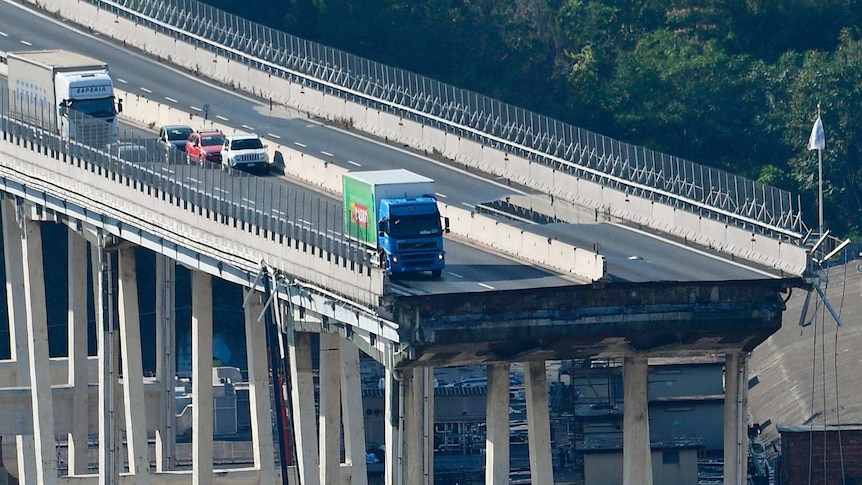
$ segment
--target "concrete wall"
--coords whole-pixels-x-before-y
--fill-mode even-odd
[[[37,3],[43,8],[84,25],[104,35],[137,47],[166,61],[174,63],[197,74],[215,79],[228,85],[328,119],[347,122],[356,128],[393,141],[429,151],[437,150],[447,157],[497,176],[521,183],[620,219],[633,222],[677,236],[720,251],[794,274],[801,274],[806,266],[806,249],[770,239],[743,229],[626,194],[577,177],[573,177],[529,161],[441,131],[323,94],[245,66],[155,32],[76,0],[44,0]]]
[[[697,450],[691,449],[672,450],[679,454],[679,464],[663,464],[663,456],[669,451],[653,450],[651,454],[653,474],[653,483],[665,485],[685,485],[697,483]],[[622,485],[622,451],[609,451],[604,453],[592,452],[584,455],[584,474],[585,478],[584,485]]]

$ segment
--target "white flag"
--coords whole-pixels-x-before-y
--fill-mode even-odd
[[[821,150],[825,148],[825,138],[823,126],[820,116],[819,115],[812,129],[808,145],[808,150],[814,150],[816,149]]]

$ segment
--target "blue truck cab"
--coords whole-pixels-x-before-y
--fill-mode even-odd
[[[445,252],[443,246],[443,229],[439,211],[435,199],[428,197],[419,197],[410,199],[401,198],[395,199],[383,199],[379,201],[378,247],[381,251],[385,269],[393,273],[430,271],[435,278],[440,276],[445,265]]]

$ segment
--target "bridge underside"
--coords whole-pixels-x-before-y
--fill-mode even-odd
[[[800,278],[738,281],[592,285],[508,291],[398,297],[386,300],[382,312],[398,324],[403,348],[396,358],[398,367],[437,367],[519,361],[535,361],[620,356],[636,353],[654,356],[676,356],[751,350],[780,328],[784,303],[791,289],[805,287]]]

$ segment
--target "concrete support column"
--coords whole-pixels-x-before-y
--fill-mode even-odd
[[[161,410],[159,423],[157,423],[155,437],[156,472],[173,470],[176,445],[176,433],[174,428],[175,410],[176,361],[175,350],[176,332],[175,309],[175,264],[173,260],[161,254],[156,254],[156,302],[155,306],[156,342],[156,377],[161,386],[162,393],[160,403]]]
[[[319,365],[319,406],[320,422],[319,428],[320,438],[320,484],[341,484],[340,467],[341,443],[341,364],[340,335],[325,332],[320,334]]]
[[[648,362],[644,355],[624,356],[623,363],[624,418],[623,437],[623,485],[652,485],[653,481],[649,430],[647,385],[648,381]]]
[[[117,483],[122,465],[119,449],[119,436],[116,420],[117,414],[118,370],[117,350],[119,346],[119,333],[116,329],[114,298],[115,289],[113,271],[115,255],[106,248],[104,241],[91,251],[94,298],[98,343],[99,390],[100,396],[98,413],[99,417],[99,485],[113,485]]]
[[[423,447],[422,396],[424,387],[422,383],[422,374],[421,369],[407,368],[402,371],[403,394],[404,398],[403,407],[403,443],[404,451],[402,461],[403,480],[405,484],[424,484]]]
[[[365,444],[364,407],[360,405],[362,396],[361,385],[359,350],[357,346],[345,341],[341,348],[341,365],[342,397],[341,401],[343,426],[344,431],[345,463],[350,466],[350,485],[367,485],[366,449]]]
[[[487,365],[486,422],[486,433],[485,484],[490,485],[505,485],[509,484],[510,458],[510,418],[509,414],[510,396],[510,371],[508,362]]]
[[[6,280],[7,311],[9,324],[11,357],[16,363],[16,385],[25,388],[30,386],[28,341],[27,336],[27,311],[24,292],[24,284],[23,247],[24,235],[16,215],[17,207],[14,200],[9,197],[4,197],[0,208],[2,215],[4,250],[4,261]],[[36,462],[35,441],[33,435],[18,435],[16,439],[17,457],[19,481],[20,485],[36,484]]]
[[[276,484],[273,437],[271,424],[270,383],[268,360],[269,353],[267,348],[265,323],[256,321],[263,310],[263,304],[259,294],[248,297],[249,290],[245,290],[244,297],[248,302],[244,311],[245,321],[245,330],[248,365],[249,392],[251,437],[253,446],[254,467],[260,471],[260,485]],[[282,392],[278,385],[274,383],[275,392]]]
[[[88,474],[89,457],[88,448],[89,415],[88,408],[88,326],[87,303],[87,243],[81,234],[68,229],[68,256],[67,260],[68,274],[68,363],[69,368],[68,381],[73,390],[72,415],[72,429],[68,436],[68,463],[70,476]]]
[[[384,475],[385,485],[401,485],[401,471],[402,467],[401,458],[401,447],[403,443],[401,432],[402,404],[403,387],[396,378],[395,372],[388,363],[384,370],[384,418],[385,466]],[[391,362],[392,346],[387,344],[386,353],[386,363]]]
[[[292,421],[294,428],[294,438],[296,442],[297,466],[304,485],[319,485],[320,471],[317,437],[317,427],[314,412],[315,406],[310,333],[294,333],[288,336],[288,345],[292,386],[291,401]]]
[[[748,441],[747,432],[747,392],[748,388],[747,367],[747,357],[745,353],[734,351],[726,354],[725,371],[724,435],[724,485],[733,485],[745,483],[747,475]]]
[[[403,479],[405,484],[414,484],[433,485],[433,423],[428,423],[433,418],[429,409],[433,404],[433,377],[429,397],[428,372],[424,369],[407,369],[403,370],[404,396],[404,418],[403,422],[404,432]]]
[[[128,453],[129,473],[136,476],[136,484],[144,484],[149,482],[149,462],[147,438],[146,410],[144,396],[141,341],[138,298],[136,278],[135,248],[128,246],[119,249],[119,280],[118,305],[119,311],[123,377],[124,409],[126,429],[126,445]]]
[[[57,469],[56,442],[54,431],[54,416],[49,359],[45,287],[42,252],[42,244],[40,223],[36,221],[26,220],[24,229],[25,235],[21,260],[24,266],[24,302],[27,309],[27,331],[31,400],[36,458],[36,482],[45,485],[57,484]]]
[[[193,464],[192,471],[192,485],[208,485],[213,483],[213,335],[212,320],[212,280],[210,275],[200,271],[192,270],[192,314],[191,318],[192,346],[192,455]]]
[[[435,417],[434,410],[434,367],[424,367],[422,370],[422,375],[423,392],[422,396],[423,408],[423,452],[424,465],[423,463],[425,478],[424,485],[434,485],[434,421]]]
[[[531,481],[532,485],[553,485],[554,481],[550,442],[550,425],[547,378],[545,362],[525,362],[525,373],[526,408],[528,428],[528,444],[530,461]]]

